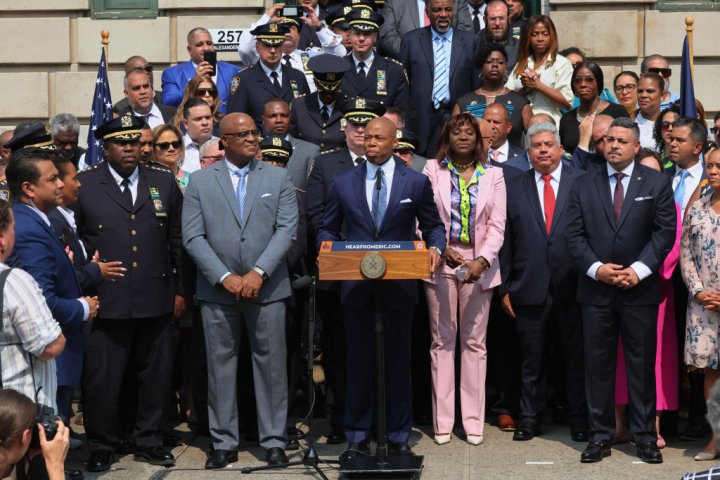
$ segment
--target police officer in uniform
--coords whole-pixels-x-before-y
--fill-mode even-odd
[[[256,49],[260,59],[257,63],[243,70],[233,77],[230,88],[230,97],[228,101],[228,113],[241,112],[250,115],[261,129],[261,115],[266,101],[272,98],[279,97],[290,103],[293,99],[310,92],[303,72],[281,63],[282,56],[281,47],[289,30],[288,26],[277,23],[269,23],[258,26],[251,33],[256,37]]]
[[[344,129],[346,122],[338,106],[340,102],[340,89],[343,76],[350,67],[344,59],[333,55],[323,54],[310,59],[307,66],[312,70],[317,88],[316,92],[294,99],[291,104],[290,134],[294,137],[313,143],[319,146],[322,151],[342,146],[345,141]]]
[[[403,160],[407,166],[418,172],[422,173],[422,172],[427,160],[425,157],[416,154],[418,143],[414,135],[407,129],[398,129],[397,131],[398,145],[393,153]]]
[[[322,221],[330,187],[335,176],[358,165],[364,161],[364,127],[371,119],[384,115],[385,109],[379,102],[362,98],[351,98],[339,103],[346,122],[345,134],[346,138],[345,144],[341,147],[322,152],[313,165],[306,188],[306,203],[308,231],[313,239]],[[331,429],[327,439],[327,444],[339,444],[345,442],[344,425],[344,417],[346,378],[345,334],[343,324],[343,310],[340,301],[339,282],[319,281],[317,291],[317,302],[321,325],[321,344],[323,352],[323,365],[326,377],[326,400],[330,413],[329,421]],[[316,245],[313,240],[309,245]]]
[[[381,56],[375,53],[374,48],[377,41],[379,29],[383,22],[383,17],[367,8],[355,8],[344,17],[350,26],[350,41],[352,45],[352,52],[345,57],[351,67],[344,77],[342,85],[342,93],[348,97],[361,97],[378,101],[386,106],[393,106],[399,109],[405,116],[408,112],[409,92],[409,85],[406,73],[402,64],[393,59]]]
[[[119,404],[125,377],[132,378],[137,386],[137,413],[133,423],[134,460],[164,466],[174,466],[173,454],[163,447],[161,429],[164,411],[171,391],[175,355],[172,322],[187,310],[188,303],[183,294],[181,221],[182,195],[172,174],[166,170],[140,164],[140,130],[144,122],[136,116],[123,116],[106,122],[97,128],[95,136],[104,141],[103,152],[106,160],[79,173],[78,178],[83,185],[74,208],[78,233],[93,251],[97,250],[102,257],[120,261],[127,269],[123,277],[100,285],[97,291],[103,310],[96,319],[86,340],[86,365],[84,375],[84,420],[91,456],[87,465],[88,471],[105,471],[110,468],[113,454],[123,438],[125,426],[121,424]]]
[[[14,130],[12,138],[2,146],[10,149],[13,153],[24,148],[37,148],[49,150],[56,150],[52,140],[50,126],[46,123],[34,121],[20,123]]]

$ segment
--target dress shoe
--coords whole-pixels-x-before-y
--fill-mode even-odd
[[[176,465],[174,457],[170,451],[160,446],[156,446],[148,449],[144,449],[136,448],[133,458],[135,462],[143,462],[155,465],[168,467]]]
[[[519,422],[513,435],[513,441],[526,441],[530,440],[539,434],[539,429],[537,424],[534,420],[524,419]]]
[[[663,459],[662,454],[658,448],[655,442],[648,442],[644,443],[636,444],[637,453],[637,457],[641,459],[644,463],[655,464],[663,463]]]
[[[72,450],[76,450],[81,448],[83,444],[82,440],[78,438],[76,438],[71,435],[69,439],[69,449]]]
[[[572,441],[577,442],[589,442],[589,433],[587,429],[583,428],[571,428],[571,437]]]
[[[301,430],[294,426],[291,426],[287,428],[287,432],[288,438],[293,439],[300,440],[305,438],[305,433]]]
[[[516,428],[516,424],[512,416],[505,414],[500,414],[498,417],[497,424],[498,428],[502,431],[508,432],[515,431]]]
[[[217,449],[212,451],[205,463],[205,469],[217,469],[224,468],[230,463],[237,462],[238,458],[237,451],[234,451]]]
[[[706,452],[702,451],[695,455],[693,460],[698,461],[709,461],[714,460],[720,456],[720,452]]]
[[[449,443],[451,439],[451,434],[435,434],[434,437],[434,442],[439,445],[443,445]]]
[[[105,450],[101,450],[97,451],[91,452],[91,456],[87,462],[87,466],[86,468],[88,472],[101,472],[109,470],[112,462],[112,452]]]
[[[599,443],[590,442],[586,448],[581,455],[581,463],[591,463],[600,462],[603,458],[611,455],[611,450],[610,446],[605,444]]]
[[[289,451],[293,451],[301,449],[297,439],[295,438],[290,437],[287,444],[285,448],[285,450]]]
[[[414,452],[411,449],[408,442],[400,442],[396,443],[388,443],[388,452],[393,455],[402,456],[415,456]]]
[[[133,454],[134,452],[134,448],[132,443],[126,439],[124,439],[119,442],[115,452],[119,455],[124,455]]]
[[[466,435],[466,442],[471,445],[476,446],[477,446],[483,443],[484,439],[482,435],[475,435],[470,434]]]
[[[170,434],[163,432],[162,435],[163,446],[169,448],[173,448],[178,446],[182,444],[182,439],[178,436]]]
[[[68,468],[64,469],[65,477],[66,480],[83,480],[84,476],[82,470],[76,469],[66,469]]]
[[[680,435],[680,439],[690,441],[701,439],[705,438],[711,434],[710,429],[707,424],[695,423],[697,424],[690,424],[686,430]]]
[[[277,466],[288,463],[289,459],[285,453],[284,449],[277,447],[273,447],[266,450],[266,461],[269,466]]]
[[[370,455],[369,443],[367,442],[360,443],[350,442],[346,450],[340,455],[339,460],[343,463],[351,460],[361,455]]]
[[[330,445],[335,445],[345,443],[346,437],[342,430],[331,430],[327,437],[326,443]]]

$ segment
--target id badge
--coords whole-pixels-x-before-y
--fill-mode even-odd
[[[155,215],[158,218],[164,218],[168,217],[161,199],[158,188],[154,186],[150,186],[149,191],[152,202]]]

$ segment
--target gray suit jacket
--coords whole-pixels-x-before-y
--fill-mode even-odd
[[[387,55],[399,60],[401,40],[404,35],[413,30],[426,26],[419,23],[420,19],[417,0],[387,0],[381,13],[385,20],[380,29],[381,50]],[[453,0],[454,13],[453,28],[461,30],[473,31],[473,27],[471,17],[468,13],[468,0]]]
[[[197,284],[197,297],[202,301],[230,305],[240,303],[218,283],[220,279],[227,272],[243,275],[256,265],[270,276],[263,284],[256,303],[274,302],[290,296],[291,291],[286,262],[286,256],[296,237],[298,218],[297,196],[287,171],[252,159],[248,176],[244,212],[241,218],[229,171],[225,161],[219,161],[207,168],[192,173],[185,193],[182,219],[183,245],[198,267]]]
[[[290,136],[289,138],[293,148],[293,152],[287,164],[287,169],[294,186],[299,189],[305,190],[307,181],[312,165],[313,160],[319,156],[320,152],[320,148],[315,144]]]
[[[421,173],[422,173],[425,165],[428,159],[418,154],[414,154],[413,157],[413,162],[411,168],[415,171]]]

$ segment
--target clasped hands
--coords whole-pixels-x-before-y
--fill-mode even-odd
[[[530,70],[526,70],[520,74],[520,79],[523,87],[528,90],[535,90],[540,82],[540,78],[537,72]]]
[[[232,274],[228,275],[222,282],[223,287],[238,300],[242,298],[247,299],[254,299],[258,298],[263,281],[262,277],[254,270],[250,270],[243,276]]]
[[[640,281],[640,280],[636,272],[630,267],[624,267],[621,265],[611,263],[607,263],[600,266],[596,272],[596,279],[610,285],[616,286],[622,289],[629,289],[635,287]]]
[[[703,290],[703,291],[696,293],[694,297],[697,301],[701,302],[706,310],[712,310],[716,311],[720,310],[720,292],[715,290]]]
[[[466,262],[460,253],[448,246],[443,254],[446,264],[451,268],[456,268],[462,265],[463,267],[467,268],[468,271],[463,283],[473,283],[479,279],[486,267],[485,263],[478,259],[473,260]]]

